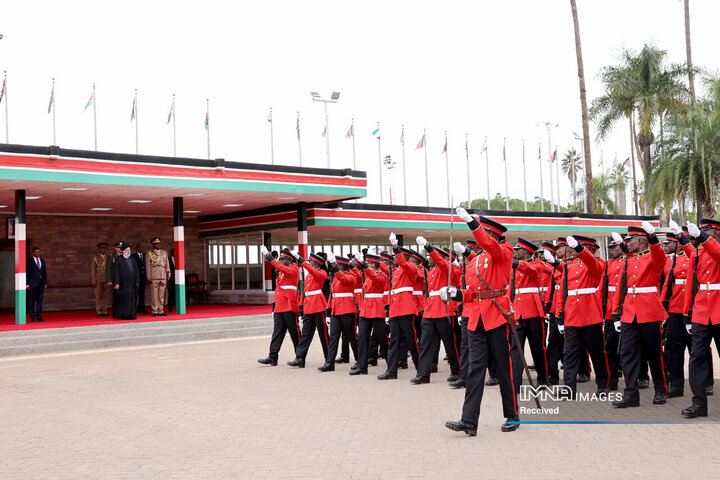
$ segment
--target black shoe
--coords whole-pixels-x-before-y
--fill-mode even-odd
[[[438,372],[438,368],[437,364],[433,364],[435,365],[432,365],[431,369],[431,373],[436,373]]]
[[[669,398],[680,397],[684,396],[684,390],[680,388],[670,388],[667,393],[667,397]]]
[[[335,364],[333,363],[327,362],[320,367],[318,367],[318,370],[322,372],[335,371]]]
[[[42,322],[46,321],[41,317],[39,317],[35,320],[38,322]]]
[[[157,315],[161,316],[168,316],[168,313],[162,312]]]
[[[667,395],[664,393],[660,392],[656,392],[653,399],[652,403],[655,405],[661,405],[666,403],[667,399]]]
[[[344,357],[340,357],[335,359],[335,363],[341,364],[344,363],[349,363],[349,359],[343,358]]]
[[[268,358],[258,359],[258,363],[265,365],[277,366],[277,359],[272,359],[274,358],[266,357]]]
[[[617,391],[618,389],[618,379],[611,379],[609,385],[609,390],[612,391]]]
[[[430,379],[429,376],[423,376],[417,375],[419,376],[413,377],[410,381],[410,383],[414,385],[430,383]]]
[[[640,379],[638,382],[638,388],[641,389],[648,389],[649,387],[650,382],[649,379]]]
[[[621,400],[617,400],[612,403],[612,407],[616,408],[639,407],[639,398],[631,398],[625,394]]]
[[[555,376],[549,376],[548,379],[548,383],[551,385],[558,385],[559,383],[559,377]]]
[[[369,373],[368,372],[367,368],[358,368],[356,369],[350,370],[349,375],[366,375]]]
[[[466,386],[466,380],[462,378],[461,378],[456,381],[452,382],[448,384],[451,388],[458,389],[467,387]]]
[[[459,422],[447,421],[445,424],[446,428],[448,428],[454,431],[463,432],[470,436],[477,436],[477,426],[463,420],[457,421]]]
[[[588,375],[582,374],[578,374],[576,378],[577,378],[576,381],[578,383],[586,383],[590,381],[591,379],[592,378]]]
[[[378,360],[376,359],[372,359],[368,361],[368,365],[371,366],[377,366],[378,362]]]
[[[681,411],[681,415],[686,418],[707,417],[707,408],[704,408],[696,404],[692,404],[691,406]]]
[[[357,361],[351,368],[351,370],[356,369],[360,368],[359,367],[359,363]]]
[[[599,396],[603,395],[607,396],[609,392],[609,389],[601,386],[598,386],[597,388],[596,395]]]
[[[709,385],[705,387],[705,392],[706,396],[712,396],[714,392],[714,388],[713,385]]]
[[[499,381],[497,377],[492,377],[492,376],[488,378],[489,379],[485,382],[485,386],[495,386],[499,384]]]
[[[408,363],[406,362],[402,363],[400,363],[399,366],[400,369],[408,369]]]
[[[509,417],[511,418],[507,418],[506,422],[501,426],[501,431],[504,432],[511,432],[516,430],[520,427],[518,423],[508,423],[511,422],[515,422],[519,421],[519,417]]]
[[[153,312],[152,316],[155,317],[159,315],[160,314],[154,313]]]
[[[292,361],[287,362],[287,365],[294,367],[304,368],[305,366],[305,359],[297,357]]]
[[[386,372],[378,376],[377,379],[380,380],[397,379],[397,373],[395,372],[386,371]]]
[[[447,382],[454,382],[461,378],[459,374],[452,374],[447,378]]]

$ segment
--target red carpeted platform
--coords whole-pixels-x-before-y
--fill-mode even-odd
[[[97,317],[95,310],[48,312],[43,314],[44,322],[30,323],[23,325],[15,325],[14,314],[6,314],[0,315],[0,331],[57,328],[139,322],[169,321],[178,320],[269,314],[271,313],[271,305],[188,305],[186,314],[180,315],[173,313],[163,317],[154,317],[150,315],[138,315],[137,320],[127,321],[116,320],[111,317]]]

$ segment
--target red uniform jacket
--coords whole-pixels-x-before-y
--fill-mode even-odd
[[[391,318],[409,315],[417,315],[417,304],[413,294],[419,271],[416,265],[408,262],[402,253],[397,253],[395,256],[399,266],[395,268],[392,274],[392,289],[390,293],[389,316]]]
[[[580,254],[578,258],[568,261],[564,266],[567,270],[567,280],[568,294],[565,302],[564,313],[564,325],[572,327],[582,327],[603,322],[602,306],[596,292],[605,269],[605,262],[595,257],[589,249],[585,248]],[[563,276],[559,282],[561,288],[558,292],[560,306],[564,295],[563,286]],[[580,289],[579,294],[570,294]],[[589,293],[582,293],[590,290],[594,290]]]
[[[365,282],[363,286],[364,299],[361,308],[360,316],[366,318],[385,318],[385,297],[384,293],[388,287],[388,274],[380,269],[377,273],[369,268],[364,269],[365,277]]]
[[[471,254],[465,258],[465,283],[466,287],[470,285],[471,277],[475,277],[475,273],[472,269],[473,261],[477,256],[475,252],[471,252]],[[463,311],[462,316],[465,318],[471,318],[473,315],[473,303],[465,303],[463,306]]]
[[[278,313],[285,312],[298,312],[298,305],[299,301],[298,292],[299,268],[294,264],[287,266],[283,265],[279,260],[275,259],[270,263],[274,268],[278,270],[278,274],[274,299],[275,304],[274,311]]]
[[[423,311],[425,307],[425,268],[421,265],[417,265],[417,276],[415,280],[413,294],[416,305],[417,312],[419,313]]]
[[[357,303],[358,311],[362,308],[363,300],[363,275],[361,271],[361,266],[355,263],[356,267],[349,272],[355,276],[355,284],[353,292]]]
[[[495,298],[503,311],[508,312],[511,306],[510,298],[507,291],[512,271],[513,247],[507,242],[499,243],[481,227],[472,232],[474,237],[484,251],[465,269],[470,273],[468,280],[468,288],[463,290],[464,309],[471,305],[471,315],[468,321],[468,330],[476,331],[480,318],[486,331],[502,326],[508,323],[490,299],[477,300],[473,292],[487,289],[478,278],[476,272],[478,272],[492,289],[506,290],[505,295]]]
[[[657,290],[661,274],[665,266],[666,257],[661,245],[658,243],[650,245],[648,251],[633,255],[627,257],[627,290],[623,307],[621,321],[625,323],[632,323],[637,316],[637,323],[645,323],[662,321],[668,317],[667,313],[661,303]],[[643,293],[634,292],[633,288],[650,288],[655,287],[655,292]],[[615,297],[615,306],[612,312],[617,312],[620,301],[621,291]]]
[[[520,261],[515,273],[515,297],[513,303],[513,308],[516,319],[527,319],[537,317],[544,317],[544,308],[542,304],[539,290],[540,284],[540,279],[545,269],[544,262],[538,259],[528,262]],[[536,290],[523,292],[522,289]]]
[[[720,324],[720,290],[712,290],[712,285],[720,285],[720,245],[712,237],[699,246],[698,251],[697,278],[700,285],[710,289],[698,289],[694,301],[692,315],[692,322],[707,325],[712,320],[714,325]],[[689,244],[682,247],[688,257],[691,257],[691,265],[694,269],[694,248]],[[686,309],[691,305],[692,297],[692,288],[687,288]],[[687,277],[692,281],[692,269]]]
[[[598,300],[601,306],[601,314],[605,315],[603,311],[602,313],[602,304],[604,292],[604,284],[603,280],[602,275],[601,275],[596,294],[598,298]],[[601,263],[602,261],[602,271],[605,272],[606,268],[606,263],[602,258],[596,257]]]
[[[565,266],[565,262],[562,262],[559,266],[555,267],[553,275],[554,277],[554,293],[551,294],[552,298],[552,302],[550,312],[557,316],[562,308],[562,284],[563,274]]]
[[[336,271],[331,286],[331,315],[343,315],[353,313],[357,313],[358,308],[354,292],[356,284],[357,278],[352,272],[344,273],[341,271]]]
[[[692,291],[692,271],[690,268],[690,261],[686,255],[676,255],[675,266],[673,272],[673,283],[672,292],[668,306],[668,313],[676,313],[685,314],[686,291],[689,286]],[[669,284],[670,269],[672,266],[672,256],[667,258],[664,270],[665,279],[660,296],[661,303],[666,300]]]
[[[429,253],[436,266],[429,271],[428,276],[428,295],[423,314],[423,318],[446,318],[448,315],[452,317],[456,314],[457,306],[457,302],[452,301],[448,303],[447,308],[439,295],[440,288],[448,286],[448,273],[449,263],[447,259],[437,252],[437,249]],[[461,283],[462,270],[453,264],[451,271],[451,280],[450,285],[459,288]]]
[[[543,262],[543,271],[540,278],[540,286],[543,305],[548,304],[551,298],[551,290],[552,280],[554,272],[554,267],[547,263]]]
[[[604,317],[607,320],[611,320],[614,306],[619,300],[616,299],[616,295],[619,295],[622,275],[625,257],[618,257],[620,258],[610,259],[607,263],[606,269],[608,281],[608,287],[607,302]]]
[[[324,312],[327,307],[327,300],[321,291],[328,277],[327,271],[321,270],[317,270],[311,266],[309,261],[306,260],[302,265],[308,273],[305,278],[303,296],[303,315],[314,313]]]

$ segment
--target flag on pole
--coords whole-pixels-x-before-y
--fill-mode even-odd
[[[446,153],[447,151],[447,135],[445,138],[445,143],[443,148],[442,153]]]
[[[629,157],[623,162],[623,166],[628,166],[630,163],[630,157]]]
[[[466,141],[465,146],[466,154],[466,158],[469,154],[468,145],[468,141],[467,136],[466,134]]]
[[[401,136],[400,141],[401,145],[404,145],[404,127],[401,132]]]
[[[539,144],[538,151],[538,159],[540,162],[542,157],[541,152],[541,147]]]
[[[326,131],[326,127],[325,127],[322,133],[322,137],[326,137],[327,132]]]
[[[205,130],[209,130],[209,112],[206,112],[205,120],[204,124],[205,128]]]
[[[137,95],[135,94],[132,107],[131,114],[131,122],[135,120],[136,116],[136,107]]]
[[[170,110],[168,116],[166,124],[169,124],[174,116],[174,99],[173,99]]]
[[[614,158],[613,163],[613,167],[616,166],[617,166],[617,154],[616,152]]]
[[[506,159],[506,147],[504,143],[503,148],[503,160],[505,163]]]
[[[51,111],[54,103],[54,84],[51,91],[51,95],[48,107],[48,115]]]
[[[557,150],[555,150],[552,155],[551,158],[551,163],[555,163],[554,162],[557,158]]]
[[[0,91],[0,103],[1,103],[5,93],[6,87],[6,79],[4,79],[3,82],[2,88]]]
[[[525,145],[523,140],[523,144],[522,157],[523,165],[525,165]]]
[[[601,152],[600,159],[598,163],[598,167],[601,168],[603,167],[604,163],[603,154],[601,150]]]
[[[296,124],[296,129],[298,141],[300,138],[300,134],[299,117],[299,112],[298,112]]]
[[[482,149],[481,150],[481,154],[487,151],[487,138],[485,138]]]
[[[372,135],[376,137],[378,139],[380,139],[379,127],[377,127],[372,133]]]
[[[425,148],[425,133],[419,142],[416,147],[416,150]]]
[[[94,91],[93,91],[83,111],[83,114],[88,108],[88,107],[94,104],[95,99],[94,98]],[[2,97],[2,95],[0,95],[0,100]]]
[[[345,138],[349,138],[354,137],[354,126],[351,124],[345,136]]]
[[[270,112],[267,118],[267,121],[270,123],[272,123],[272,112]]]

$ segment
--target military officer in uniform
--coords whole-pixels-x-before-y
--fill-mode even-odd
[[[102,242],[96,245],[97,251],[91,255],[90,267],[91,273],[91,282],[94,286],[95,292],[95,300],[96,312],[98,317],[105,317],[109,316],[107,312],[108,306],[108,299],[111,289],[107,282],[108,257],[106,252],[108,243]]]
[[[158,237],[154,237],[151,242],[153,248],[146,254],[146,272],[148,280],[151,286],[151,294],[152,316],[168,316],[164,311],[164,301],[166,288],[170,277],[170,264],[167,252],[161,248],[161,239]]]
[[[124,242],[120,241],[114,244],[114,253],[109,255],[107,258],[107,262],[105,270],[106,276],[106,284],[108,289],[112,290],[112,317],[119,319],[117,311],[118,294],[112,287],[115,263],[122,255],[121,247],[123,246]]]

